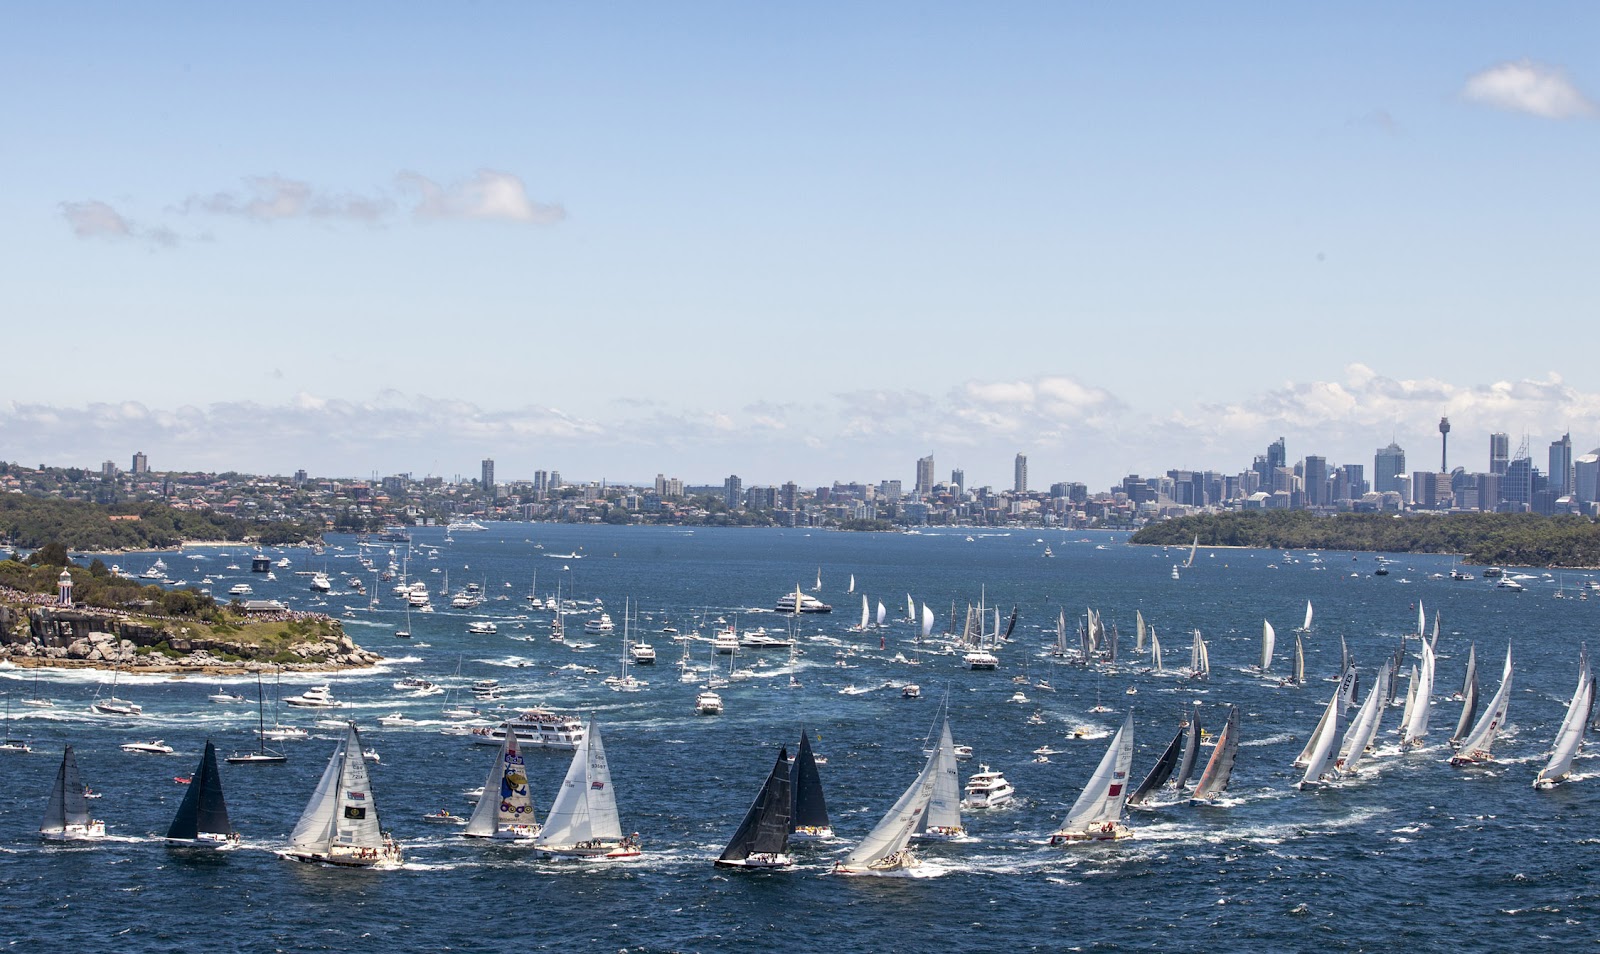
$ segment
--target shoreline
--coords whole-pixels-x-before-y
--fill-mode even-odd
[[[295,663],[287,664],[257,663],[209,663],[198,665],[187,665],[177,660],[154,665],[116,664],[107,668],[103,660],[69,659],[22,656],[0,656],[0,660],[17,669],[85,669],[110,672],[128,672],[132,675],[162,675],[175,676],[179,679],[186,675],[251,675],[261,673],[337,673],[376,670],[382,662],[363,666]]]

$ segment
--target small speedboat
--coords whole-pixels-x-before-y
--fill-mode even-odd
[[[160,739],[148,742],[133,742],[122,744],[121,749],[126,752],[135,753],[156,754],[169,755],[174,753],[174,748],[166,744]]]
[[[207,696],[210,702],[222,704],[237,704],[245,702],[245,698],[241,695],[227,692],[220,691]]]
[[[452,814],[448,809],[441,809],[436,812],[427,814],[421,817],[424,821],[437,824],[464,825],[468,821],[464,817]]]
[[[416,725],[416,720],[410,718],[401,713],[398,712],[380,717],[377,721],[381,726],[390,727]]]

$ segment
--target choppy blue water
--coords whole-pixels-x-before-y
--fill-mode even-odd
[[[1594,940],[1600,895],[1593,878],[1600,771],[1586,753],[1574,781],[1546,794],[1531,789],[1576,680],[1576,658],[1600,601],[1569,599],[1590,574],[1532,578],[1522,595],[1446,578],[1448,557],[1399,557],[1390,577],[1374,578],[1372,555],[1207,550],[1175,581],[1169,567],[1187,553],[1123,546],[1114,535],[1032,531],[909,535],[494,524],[484,534],[418,530],[415,545],[437,545],[440,558],[410,565],[438,593],[446,567],[453,586],[479,581],[494,599],[474,614],[448,609],[411,616],[412,644],[393,639],[403,606],[384,586],[379,613],[338,585],[326,606],[361,644],[393,656],[378,672],[284,679],[284,693],[329,681],[381,756],[372,781],[385,825],[405,844],[409,864],[395,873],[319,869],[276,859],[333,748],[333,732],[290,743],[284,767],[222,767],[229,808],[246,847],[199,860],[169,853],[160,841],[207,737],[224,752],[253,744],[253,679],[125,677],[118,693],[146,706],[139,722],[89,715],[97,674],[45,672],[40,688],[59,708],[14,710],[9,735],[31,739],[35,754],[0,757],[0,930],[12,950],[507,950],[717,951],[790,944],[834,952],[916,948],[1251,950],[1507,949]],[[615,866],[538,862],[527,850],[470,843],[421,819],[441,807],[468,812],[462,792],[481,784],[493,751],[441,733],[440,697],[412,698],[390,686],[404,672],[455,685],[491,676],[506,686],[508,703],[599,714],[625,826],[642,832],[647,859]],[[1342,634],[1367,676],[1415,622],[1417,601],[1444,613],[1432,745],[1417,753],[1383,752],[1369,777],[1316,793],[1295,792],[1293,761],[1333,688]],[[1215,727],[1229,703],[1241,704],[1243,745],[1227,801],[1211,808],[1172,804],[1131,813],[1138,838],[1113,846],[1053,850],[1042,843],[1082,787],[1128,705],[1135,710],[1138,779],[1171,737],[1181,705],[1198,699]],[[880,816],[921,767],[923,741],[946,689],[956,741],[1008,776],[1020,793],[1011,807],[967,816],[977,843],[925,846],[920,878],[841,878],[824,873]],[[804,618],[798,689],[790,689],[783,654],[723,691],[728,713],[716,719],[691,714],[696,685],[678,681],[679,647],[656,629],[764,606],[820,573],[832,616]],[[813,732],[839,843],[799,850],[800,867],[773,874],[722,873],[710,865],[755,793],[779,743],[794,743],[803,724]],[[849,635],[860,601],[844,591],[853,573],[857,589],[901,617],[907,593],[935,608],[943,631],[952,602],[1020,607],[1020,625],[997,673],[967,673],[950,654],[910,667],[912,626],[896,622],[885,637]],[[1052,667],[1044,650],[1061,607],[1073,617],[1095,606],[1130,649],[1136,608],[1163,634],[1169,667],[1186,663],[1189,631],[1198,626],[1210,641],[1214,678],[1202,686],[1159,675]],[[660,659],[641,694],[613,693],[600,680],[616,671],[621,637],[570,636],[586,650],[548,641],[548,616],[525,608],[536,570],[538,590],[601,599],[620,625],[624,597],[637,601]],[[1464,771],[1445,762],[1468,643],[1477,642],[1484,697],[1494,691],[1507,641],[1514,640],[1518,673],[1495,765]],[[71,743],[112,837],[90,847],[43,846],[36,833],[62,744]],[[253,584],[257,595],[312,605],[305,578],[279,569],[276,584],[250,573],[246,550],[165,555],[174,575]],[[1242,671],[1256,660],[1263,617],[1279,629],[1278,668],[1286,668],[1307,598],[1317,606],[1305,689],[1283,688]],[[541,814],[565,772],[569,753],[531,750],[527,758]],[[354,541],[336,538],[324,558],[289,550],[297,568],[356,572]],[[179,749],[174,757],[125,754],[119,744],[158,736]],[[30,695],[32,674],[0,667],[0,689]],[[892,688],[840,693],[910,679],[924,686],[924,699],[907,702]],[[219,683],[251,696],[251,705],[223,706],[205,700]],[[414,727],[379,729],[376,717],[397,710],[423,721]],[[1054,684],[1011,703],[1019,673]],[[836,667],[834,639],[861,648],[852,670]],[[495,617],[497,636],[467,635],[467,620]],[[1399,709],[1388,709],[1381,745],[1392,749]],[[741,624],[782,628],[783,617],[743,614]],[[131,554],[120,562],[135,573],[155,558]],[[557,668],[575,661],[601,670],[590,676]],[[692,644],[696,664],[712,660],[707,643]],[[1059,751],[1043,764],[1032,753],[1046,744]],[[1118,711],[1091,716],[1097,698]]]

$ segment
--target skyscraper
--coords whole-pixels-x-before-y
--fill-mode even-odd
[[[934,469],[935,463],[933,455],[918,459],[916,467],[916,474],[915,495],[922,496],[931,493],[934,480]]]
[[[1304,461],[1303,472],[1305,503],[1307,507],[1322,507],[1330,504],[1327,463],[1325,457],[1317,456],[1307,456]]]
[[[480,486],[487,497],[492,501],[496,499],[495,472],[495,466],[493,458],[484,458],[481,463],[481,471]]]
[[[741,478],[736,475],[730,475],[725,479],[724,494],[726,506],[731,510],[738,509],[743,492]]]
[[[1014,493],[1021,494],[1028,492],[1028,475],[1027,468],[1028,464],[1026,455],[1019,453],[1015,456],[1014,467]]]
[[[134,453],[132,460],[132,473],[136,475],[141,475],[148,472],[148,459],[143,451]]]
[[[964,469],[952,469],[950,482],[956,488],[958,493],[965,490],[965,482]]]
[[[1375,453],[1374,471],[1372,481],[1374,491],[1380,493],[1400,491],[1400,482],[1396,477],[1405,474],[1406,459],[1404,450],[1394,441],[1386,447],[1378,449]]]
[[[1504,501],[1513,505],[1517,512],[1532,502],[1533,490],[1532,458],[1520,457],[1510,461],[1503,479],[1500,495]]]
[[[1491,433],[1490,438],[1490,450],[1489,473],[1502,476],[1506,473],[1509,456],[1509,435],[1505,433]]]
[[[1572,494],[1574,485],[1574,472],[1572,445],[1570,434],[1564,434],[1560,439],[1550,444],[1549,453],[1548,488],[1558,498]]]

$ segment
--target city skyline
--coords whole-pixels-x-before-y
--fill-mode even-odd
[[[1128,473],[1242,469],[1276,435],[1332,466],[1364,462],[1393,438],[1420,464],[1441,416],[1452,422],[1451,460],[1480,471],[1478,434],[1504,433],[1539,450],[1571,432],[1576,456],[1599,443],[1600,384],[1556,334],[1581,337],[1595,298],[1586,274],[1600,198],[1588,186],[1600,142],[1600,85],[1587,46],[1600,10],[1578,3],[1538,7],[1350,4],[1337,10],[1107,9],[1044,4],[980,10],[953,4],[592,8],[490,3],[460,12],[363,5],[190,10],[96,5],[8,10],[11,149],[1,156],[0,247],[18,267],[0,291],[14,362],[0,391],[0,459],[86,466],[142,448],[159,469],[465,475],[492,456],[503,481],[557,468],[574,480],[645,482],[660,471],[711,483],[738,472],[749,486],[916,478],[909,464],[928,452],[978,486],[1010,487],[1022,453],[1034,488],[1062,479],[1109,487]]]

